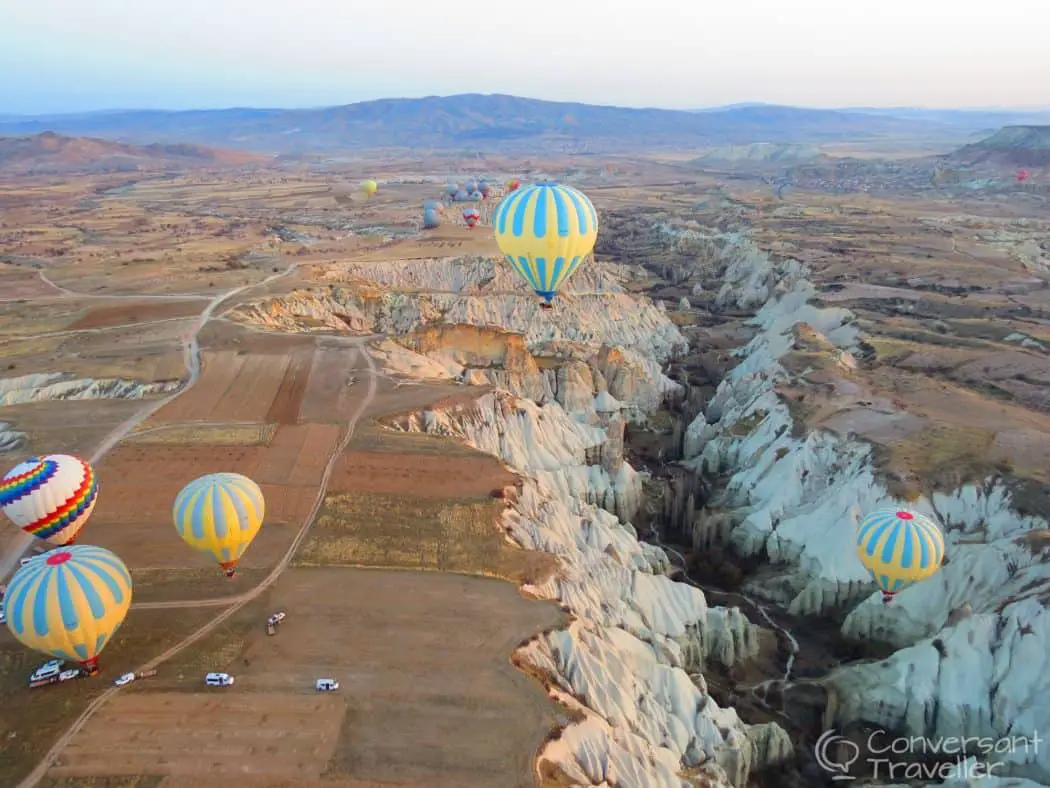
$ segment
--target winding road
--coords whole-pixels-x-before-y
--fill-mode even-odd
[[[355,357],[362,355],[367,365],[369,382],[366,394],[346,425],[343,437],[328,458],[312,507],[303,520],[296,535],[280,560],[267,577],[250,590],[240,595],[202,600],[175,600],[132,605],[133,609],[162,609],[224,607],[214,618],[178,643],[140,667],[135,672],[149,671],[171,659],[209,634],[276,582],[289,564],[308,533],[322,506],[332,474],[338,460],[352,439],[357,423],[373,402],[376,395],[378,376],[375,362],[364,346],[368,338],[344,340],[355,348]],[[189,375],[184,385],[167,397],[150,404],[113,430],[96,449],[89,461],[96,463],[138,426],[163,407],[194,386],[199,379],[202,368],[199,335],[219,306],[230,298],[249,289],[264,285],[294,272],[298,266],[294,264],[283,272],[271,276],[255,284],[238,287],[215,297],[201,314],[185,340],[184,356]],[[84,711],[56,741],[38,765],[19,783],[18,788],[33,788],[44,778],[63,750],[100,709],[123,688],[113,686],[94,699]],[[31,542],[33,537],[25,536],[4,559],[0,569],[0,576],[6,576]],[[80,295],[53,284],[41,274],[46,281],[73,298]],[[131,295],[110,297],[138,299]]]

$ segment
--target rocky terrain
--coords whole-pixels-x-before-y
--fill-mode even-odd
[[[497,386],[472,407],[438,408],[405,416],[397,427],[453,436],[500,457],[525,480],[506,524],[516,543],[560,556],[563,572],[529,593],[559,600],[577,619],[567,631],[546,634],[525,646],[516,659],[574,711],[574,723],[543,751],[545,773],[574,784],[659,785],[682,785],[678,770],[701,766],[705,777],[741,786],[748,772],[792,757],[787,733],[777,725],[748,726],[712,699],[702,672],[740,666],[758,657],[760,637],[738,608],[709,608],[701,590],[667,579],[677,571],[665,551],[637,539],[651,477],[632,468],[622,453],[624,423],[654,427],[654,416],[669,404],[680,409],[688,393],[660,369],[686,353],[686,342],[662,308],[627,294],[609,270],[580,281],[551,315],[534,315],[527,295],[481,260],[434,259],[415,266],[350,264],[331,272],[328,291],[301,292],[236,308],[229,318],[287,329],[388,333],[379,350],[404,374]],[[806,266],[793,259],[773,260],[742,236],[712,235],[719,291],[692,290],[719,311],[756,311],[736,363],[680,438],[682,466],[697,475],[696,492],[672,500],[663,538],[686,543],[697,553],[725,549],[772,564],[740,591],[798,619],[815,616],[841,621],[841,640],[870,643],[893,652],[887,659],[848,664],[816,679],[778,678],[766,684],[789,710],[818,697],[823,724],[844,729],[871,724],[917,736],[1002,737],[1042,727],[1040,668],[1050,630],[1043,605],[1049,576],[1041,559],[1048,523],[1018,504],[1019,487],[1005,475],[901,499],[871,444],[842,429],[806,431],[785,394],[805,389],[807,372],[832,369],[848,379],[864,358],[866,338],[851,309],[819,304]],[[863,511],[895,503],[923,510],[945,525],[950,561],[935,579],[901,593],[892,606],[882,605],[854,551],[854,524]],[[906,417],[890,401],[864,400],[863,380],[856,379],[851,418],[889,424]],[[1002,762],[1003,773],[1048,782],[1044,753]],[[723,480],[710,500],[701,491],[715,479]]]

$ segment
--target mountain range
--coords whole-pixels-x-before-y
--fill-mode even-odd
[[[588,153],[751,144],[757,142],[816,144],[838,141],[897,138],[962,144],[1007,124],[1050,123],[1050,112],[1018,112],[904,109],[896,110],[859,109],[839,110],[752,104],[696,111],[636,108],[545,101],[505,95],[462,94],[454,96],[379,100],[315,109],[120,110],[62,115],[30,116],[0,115],[0,136],[34,135],[46,131],[111,140],[129,144],[182,143],[276,154],[394,149],[512,152],[558,151]]]

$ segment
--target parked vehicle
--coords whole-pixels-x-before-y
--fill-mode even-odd
[[[128,673],[125,673],[119,677],[114,681],[115,686],[123,686],[130,683],[136,679],[136,675],[133,671]]]
[[[64,661],[60,660],[51,660],[38,668],[29,678],[29,687],[33,688],[67,681],[78,678],[84,673],[78,668],[63,669]]]
[[[337,691],[340,685],[337,680],[329,678],[316,679],[316,690],[322,692]]]
[[[271,636],[275,635],[277,626],[286,617],[286,613],[282,611],[272,614],[267,621],[267,634]]]
[[[211,672],[205,675],[205,684],[209,686],[215,686],[224,687],[231,686],[235,683],[235,678],[229,674],[220,672]]]

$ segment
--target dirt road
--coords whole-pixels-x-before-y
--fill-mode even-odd
[[[355,345],[357,353],[363,353],[368,368],[369,382],[366,394],[348,423],[342,439],[328,459],[314,503],[284,555],[268,576],[253,589],[231,601],[229,597],[218,600],[161,602],[138,606],[152,609],[228,605],[226,609],[205,625],[165,652],[138,668],[136,672],[152,670],[208,635],[244,606],[272,585],[286,568],[308,532],[323,503],[329,482],[338,460],[352,439],[357,422],[371,406],[377,390],[377,380],[375,362],[364,348],[362,340],[347,340],[348,344]],[[19,784],[18,788],[34,788],[45,776],[64,748],[98,711],[123,688],[112,687],[92,702],[63,735],[59,737],[45,757],[29,775]],[[192,341],[196,347],[196,335]]]
[[[96,465],[110,450],[133,430],[159,410],[193,387],[198,381],[201,370],[201,356],[198,338],[201,331],[212,318],[216,309],[223,303],[234,296],[256,287],[263,286],[293,273],[298,268],[297,264],[291,264],[287,269],[255,284],[243,285],[213,297],[185,338],[184,353],[185,363],[189,376],[183,385],[168,396],[147,405],[113,430],[96,449],[88,461]],[[33,537],[21,532],[10,544],[9,550],[0,560],[0,579],[6,579],[15,569],[19,560],[32,543]],[[79,298],[83,296],[55,285],[40,271],[40,278],[66,295]],[[140,299],[141,296],[104,296],[108,298]]]

